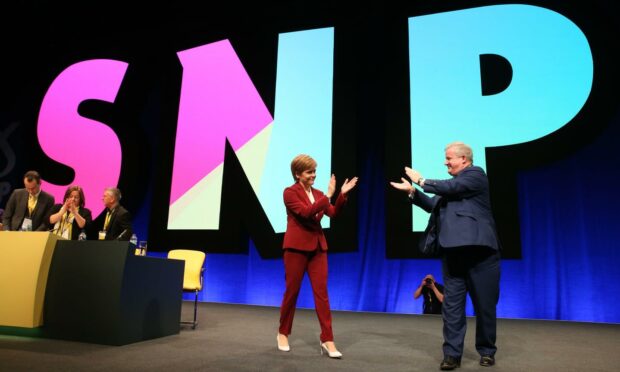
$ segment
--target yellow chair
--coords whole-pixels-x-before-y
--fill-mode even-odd
[[[195,329],[197,324],[197,311],[198,293],[202,290],[204,265],[206,255],[204,252],[193,250],[177,249],[168,251],[168,259],[184,260],[185,264],[183,286],[183,292],[195,293],[194,310],[194,315],[193,322],[185,321],[181,321],[181,324],[191,324],[193,329]]]

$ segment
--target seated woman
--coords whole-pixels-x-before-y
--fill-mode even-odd
[[[80,186],[70,186],[65,192],[63,204],[56,204],[52,209],[50,219],[50,223],[54,225],[53,233],[63,237],[66,239],[77,240],[80,233],[88,228],[92,221],[92,215],[90,210],[84,207],[85,203],[84,194]]]

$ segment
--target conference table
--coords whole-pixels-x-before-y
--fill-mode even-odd
[[[65,240],[47,232],[15,232],[1,231],[0,237],[0,332],[10,332],[19,329],[37,328],[41,337],[62,339],[112,345],[121,345],[179,333],[182,299],[184,261],[135,255],[135,247],[128,242],[112,241],[79,241]]]

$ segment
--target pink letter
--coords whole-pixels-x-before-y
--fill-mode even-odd
[[[42,150],[51,158],[74,169],[76,178],[70,184],[76,184],[83,188],[87,205],[95,218],[103,209],[103,205],[99,199],[105,187],[117,185],[120,173],[122,157],[120,142],[112,129],[102,123],[82,117],[77,112],[79,104],[87,99],[95,99],[114,103],[128,64],[114,60],[99,59],[80,62],[68,67],[54,80],[43,99],[38,120],[37,134]],[[67,185],[56,185],[45,182],[43,188],[54,195],[58,203],[62,202]]]

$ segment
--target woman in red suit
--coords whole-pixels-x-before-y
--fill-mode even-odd
[[[304,273],[307,272],[312,286],[316,310],[321,329],[320,341],[321,355],[325,351],[331,358],[339,358],[343,355],[337,350],[333,340],[333,334],[331,324],[331,314],[327,289],[327,274],[328,270],[327,255],[327,243],[320,222],[325,214],[332,218],[336,216],[347,200],[347,194],[357,183],[357,177],[345,180],[334,206],[329,202],[336,189],[336,179],[332,174],[326,194],[313,188],[317,164],[310,156],[301,154],[294,158],[291,164],[291,171],[296,183],[284,190],[284,201],[287,213],[287,227],[283,241],[286,289],[282,300],[279,332],[277,336],[278,350],[289,351],[288,337],[291,333],[296,303]]]

